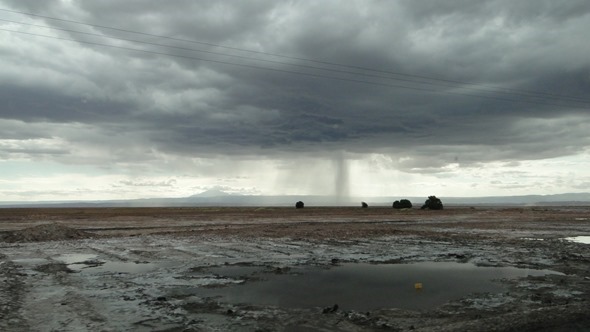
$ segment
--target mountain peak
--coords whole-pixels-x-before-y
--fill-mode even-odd
[[[190,197],[215,197],[230,196],[231,194],[225,192],[219,189],[211,189],[207,190],[198,194],[193,195]]]

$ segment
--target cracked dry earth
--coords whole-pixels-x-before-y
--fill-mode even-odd
[[[590,331],[590,244],[568,241],[564,238],[590,235],[590,207],[476,207],[449,207],[442,211],[342,208],[189,208],[0,209],[0,331],[411,331]],[[315,277],[357,266],[366,268],[416,266],[421,264],[447,264],[455,269],[462,266],[478,269],[510,269],[527,272],[518,276],[493,279],[491,290],[462,293],[466,282],[446,282],[448,297],[435,303],[427,301],[439,276],[435,272],[421,290],[413,283],[406,285],[380,284],[384,293],[390,287],[404,293],[371,308],[372,298],[360,296],[369,271],[354,278],[336,278],[329,282],[340,286],[324,302],[322,286],[311,293],[308,286],[320,281]],[[248,290],[290,278],[302,278],[313,275],[297,287],[289,283],[251,296],[248,301],[232,299],[227,290]],[[355,300],[346,302],[345,293],[359,289]],[[302,300],[293,305],[292,298]],[[286,300],[273,302],[273,297]]]

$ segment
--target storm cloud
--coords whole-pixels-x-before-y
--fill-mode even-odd
[[[367,161],[379,155],[381,167],[405,174],[446,174],[450,168],[475,169],[489,163],[513,163],[588,155],[589,139],[590,43],[586,42],[590,25],[590,4],[586,1],[420,1],[103,1],[44,1],[0,0],[0,153],[5,161],[54,162],[59,164],[117,168],[120,174],[156,174],[165,178],[119,179],[113,184],[159,184],[173,176],[190,176],[190,168],[219,179],[228,163],[235,166],[227,177],[246,176],[253,162],[272,161],[273,168],[301,169],[297,160],[317,160],[316,167],[335,173],[350,168],[338,160]],[[581,182],[587,182],[589,174],[578,174]],[[274,180],[285,183],[288,174]]]

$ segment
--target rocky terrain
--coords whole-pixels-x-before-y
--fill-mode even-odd
[[[381,208],[286,208],[156,208],[0,209],[0,331],[427,331],[590,331],[590,245],[584,237],[590,235],[590,207],[447,207],[441,211]],[[489,280],[469,284],[470,272],[490,274]],[[378,284],[378,292],[390,291],[383,302],[365,284]],[[388,268],[405,268],[378,280],[371,279]],[[424,267],[439,269],[422,275],[411,272]],[[468,287],[479,287],[480,283],[488,288],[471,292]],[[407,283],[393,278],[409,277]],[[338,291],[329,291],[332,283]]]

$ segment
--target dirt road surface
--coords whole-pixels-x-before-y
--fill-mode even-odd
[[[590,207],[449,207],[441,211],[317,207],[301,209],[287,208],[142,208],[0,209],[0,331],[406,331],[590,331],[590,244],[565,239],[590,235]],[[444,289],[452,295],[438,304],[426,299],[434,292],[427,281],[420,290],[413,282],[407,296],[419,296],[418,308],[405,306],[403,294],[387,305],[361,310],[364,305],[370,307],[372,298],[358,295],[358,303],[345,302],[344,293],[363,290],[356,278],[332,280],[344,288],[341,302],[336,294],[324,303],[319,291],[305,294],[306,286],[293,290],[293,280],[352,268],[414,266],[425,262],[447,263],[477,269],[511,269],[526,272],[518,277],[495,278],[491,283],[495,290],[460,294],[464,284],[449,282]],[[247,290],[273,283],[283,286],[244,302],[232,299],[228,290]],[[283,298],[285,302],[267,302],[274,297]],[[309,305],[290,305],[293,299]],[[315,279],[304,279],[312,285]]]

